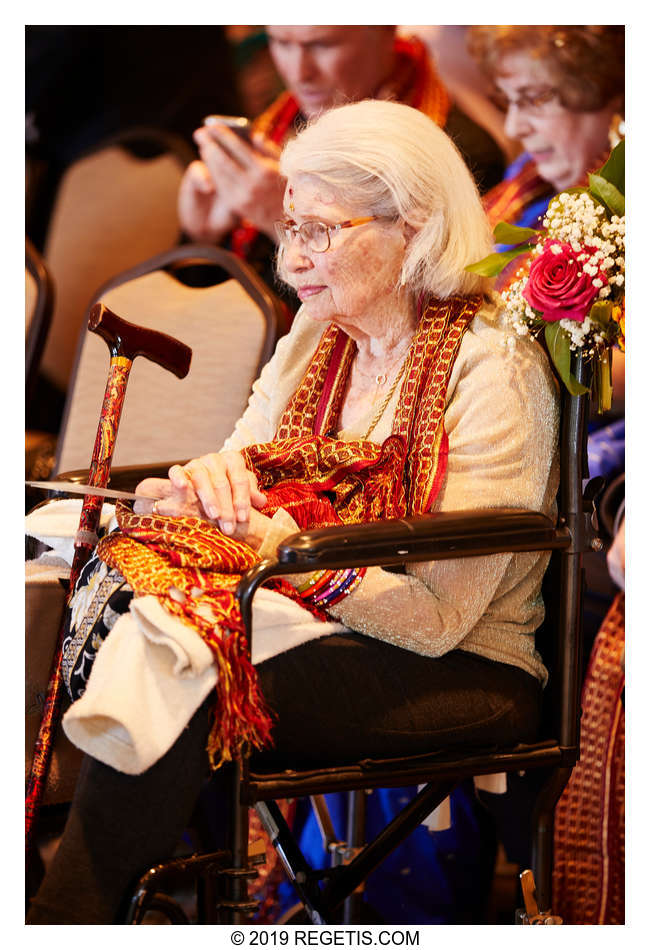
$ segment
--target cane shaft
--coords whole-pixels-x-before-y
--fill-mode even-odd
[[[110,364],[109,373],[90,465],[88,483],[98,487],[106,487],[109,481],[111,464],[132,361],[124,356],[112,356]],[[77,535],[75,541],[75,550],[70,581],[70,596],[80,573],[97,541],[97,534],[103,502],[102,497],[85,495]]]
[[[45,786],[54,739],[54,733],[58,724],[62,692],[61,669],[65,611],[64,611],[51,670],[41,722],[35,746],[26,796],[26,848],[28,852],[31,846],[33,829]],[[122,356],[112,356],[111,362],[89,473],[89,484],[99,487],[107,487],[112,459],[132,360]],[[85,496],[82,508],[68,590],[67,601],[72,597],[76,582],[97,541],[97,533],[103,500],[96,496]]]

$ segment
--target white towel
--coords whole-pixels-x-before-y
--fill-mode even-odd
[[[72,498],[70,499],[57,499],[33,510],[25,517],[25,534],[46,544],[53,549],[53,553],[72,565],[74,554],[74,540],[78,528],[83,498]],[[104,503],[100,518],[100,527],[111,531],[117,524],[115,517],[115,504]]]
[[[170,747],[218,679],[210,649],[192,628],[178,620],[170,637],[165,611],[154,596],[149,596],[132,600],[131,610],[119,618],[98,653],[84,695],[70,707],[63,718],[63,729],[71,742],[100,761],[128,774],[139,774],[160,758]],[[159,625],[153,622],[159,610],[165,615]],[[147,610],[141,611],[142,601],[148,601]]]
[[[129,612],[118,620],[98,652],[84,695],[70,707],[63,719],[63,728],[71,742],[95,758],[126,774],[139,774],[151,766],[169,749],[218,680],[210,649],[191,627],[165,610],[153,595],[132,599]],[[257,592],[253,604],[253,663],[258,663],[307,641],[348,629],[335,621],[321,622],[298,604],[274,591],[262,589]]]

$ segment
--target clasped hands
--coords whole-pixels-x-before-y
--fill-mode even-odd
[[[217,524],[224,534],[245,541],[257,551],[272,520],[259,511],[267,502],[266,496],[258,489],[255,475],[246,468],[242,455],[236,451],[225,451],[218,453],[211,453],[192,460],[183,466],[175,465],[170,468],[168,479],[148,478],[138,484],[135,494],[143,494],[149,498],[134,502],[134,513],[148,515],[156,506],[156,513],[172,517],[188,516],[199,517]],[[149,501],[153,496],[157,501]]]
[[[282,216],[282,203],[285,183],[279,171],[279,148],[259,133],[254,133],[251,145],[229,128],[220,123],[196,129],[194,136],[201,159],[190,164],[185,173],[179,190],[178,211],[182,228],[194,239],[218,242],[243,219],[250,221],[256,228],[275,240],[274,222]]]

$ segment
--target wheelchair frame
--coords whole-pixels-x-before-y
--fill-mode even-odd
[[[558,617],[552,637],[552,661],[545,705],[551,723],[544,722],[548,734],[536,742],[498,749],[477,748],[459,752],[381,760],[363,760],[353,765],[270,773],[254,772],[246,758],[234,765],[230,849],[171,861],[149,870],[139,881],[128,910],[127,923],[139,923],[163,886],[199,878],[199,913],[207,923],[244,923],[257,907],[248,897],[247,885],[259,856],[248,858],[248,809],[254,805],[312,924],[333,923],[340,905],[346,904],[346,920],[350,922],[355,892],[371,872],[438,806],[458,782],[475,775],[536,769],[548,770],[536,801],[533,821],[532,862],[537,888],[537,900],[543,914],[550,913],[553,848],[553,811],[579,756],[581,651],[582,554],[599,543],[592,514],[593,482],[582,489],[588,471],[586,454],[588,395],[573,396],[562,387],[560,450],[560,478],[557,525],[541,513],[517,509],[462,511],[296,533],[279,546],[276,558],[262,561],[249,570],[239,584],[238,597],[250,644],[254,593],[268,578],[287,572],[296,573],[355,566],[390,565],[519,551],[555,551],[560,579]],[[350,860],[321,870],[309,867],[275,801],[280,798],[424,783],[418,795],[370,842],[358,850]],[[588,385],[589,366],[577,354],[571,370],[578,381]]]

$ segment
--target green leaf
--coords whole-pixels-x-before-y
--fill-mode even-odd
[[[589,312],[589,317],[603,327],[605,327],[610,323],[613,305],[611,301],[601,300],[594,303]]]
[[[590,190],[597,199],[603,202],[608,209],[614,214],[622,217],[625,213],[625,199],[623,194],[612,184],[604,178],[598,175],[590,174],[589,179]]]
[[[545,331],[545,339],[550,357],[557,370],[560,377],[567,388],[572,395],[580,395],[590,391],[577,381],[570,371],[571,355],[569,333],[557,322],[546,324]]]
[[[625,141],[621,140],[612,151],[607,161],[599,171],[598,175],[603,178],[611,184],[623,195],[625,195]]]
[[[529,241],[540,233],[534,229],[515,226],[501,220],[494,229],[493,234],[496,243],[511,245],[519,244]]]
[[[464,269],[469,272],[476,273],[483,276],[492,277],[498,275],[510,261],[523,254],[527,253],[532,249],[532,245],[524,245],[510,250],[491,254],[480,261],[470,265],[467,265]]]

